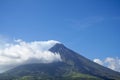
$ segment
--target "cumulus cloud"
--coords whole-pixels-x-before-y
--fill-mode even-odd
[[[31,63],[49,63],[57,61],[61,61],[61,57],[59,53],[53,53],[47,50],[49,49],[55,45],[56,43],[60,43],[60,42],[52,40],[46,41],[40,41],[26,42],[22,40],[18,39],[20,40],[15,40],[15,42],[13,43],[6,43],[2,46],[4,46],[4,48],[0,48],[0,71],[2,72],[9,69],[14,67],[18,65],[26,64]]]
[[[103,62],[99,59],[94,59],[93,61],[101,65],[103,65]]]
[[[105,59],[105,62],[109,69],[110,67],[112,69],[120,72],[120,59],[118,58],[113,58],[109,57]]]
[[[120,72],[120,59],[118,57],[114,58],[110,57],[105,58],[107,59],[102,60],[98,59],[94,59],[93,61],[99,64],[107,67],[113,70]]]

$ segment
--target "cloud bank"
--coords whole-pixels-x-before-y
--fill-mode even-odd
[[[118,58],[107,57],[105,60],[95,59],[93,61],[99,64],[107,67],[113,70],[120,72],[120,59]]]
[[[0,48],[0,72],[5,72],[3,71],[8,70],[18,65],[26,64],[31,63],[51,63],[57,61],[61,61],[61,57],[59,53],[53,53],[47,50],[49,49],[55,45],[56,43],[60,43],[60,42],[52,40],[46,41],[39,41],[27,42],[20,40],[15,40],[14,43],[5,43],[3,46],[5,47]]]

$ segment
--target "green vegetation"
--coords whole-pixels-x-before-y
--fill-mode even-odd
[[[57,76],[57,77],[45,75],[37,76],[39,75],[29,76],[24,76],[17,79],[13,79],[16,80],[103,80],[99,78],[97,78],[97,77],[86,74],[84,74],[76,72],[71,72],[73,73],[69,73],[68,75],[63,75],[63,77],[58,76],[60,77]]]
[[[97,78],[97,77],[86,74],[84,74],[76,72],[73,72],[67,75],[66,76],[67,79],[74,80],[101,80],[103,79]]]
[[[52,78],[54,77],[49,78],[51,77],[48,78],[47,76],[42,78],[40,77],[35,77],[29,76],[25,76],[21,78],[17,79],[12,79],[15,80],[103,80],[98,78],[92,77],[88,76],[90,77],[85,77],[85,74],[83,78],[83,76],[75,77],[70,77],[72,76],[66,77],[58,77],[54,78],[56,77]]]
[[[74,72],[68,75],[66,75],[62,77],[58,76],[60,77],[56,76],[57,77],[51,76],[24,76],[20,78],[16,79],[13,80],[102,80],[102,79],[92,76],[86,74],[76,73],[78,72]]]
[[[31,76],[25,76],[19,79],[18,80],[34,80],[34,77]],[[17,80],[17,79],[16,80]]]

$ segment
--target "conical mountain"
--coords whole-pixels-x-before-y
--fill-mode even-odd
[[[1,74],[0,76],[0,80],[120,80],[120,73],[107,68],[100,65],[88,59],[73,51],[69,49],[62,44],[60,43],[58,43],[48,50],[54,53],[59,53],[61,57],[62,61],[55,62],[51,63],[36,63],[23,65],[19,66]]]
[[[77,72],[88,74],[93,75],[99,77],[103,79],[107,79],[105,80],[110,79],[120,79],[120,73],[107,68],[100,65],[96,63],[95,63],[92,61],[86,58],[71,50],[67,48],[62,44],[56,44],[55,46],[50,49],[50,51],[56,53],[54,52],[59,53],[60,53],[61,57],[63,61],[64,62],[68,64],[73,66],[76,71],[77,69]]]

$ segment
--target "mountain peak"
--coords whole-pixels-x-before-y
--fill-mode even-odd
[[[51,51],[52,49],[52,52],[57,52],[64,49],[68,49],[61,43],[56,43],[56,44],[48,50]]]
[[[82,79],[87,80],[120,80],[120,73],[118,72],[116,72],[100,65],[84,57],[77,53],[66,47],[61,43],[56,43],[47,51],[51,51],[50,52],[59,54],[62,61],[59,61],[51,63],[46,63],[48,64],[42,63],[38,63],[28,64],[20,66],[17,67],[5,73],[4,73],[0,76],[0,80],[13,80],[12,78],[13,78],[17,76],[25,78],[23,77],[28,76],[32,76],[38,78],[43,78],[42,80],[47,80],[47,79],[53,80],[84,80]],[[85,76],[84,78],[81,78],[81,74]],[[12,77],[11,76],[13,77],[10,79],[6,79],[8,77]],[[85,77],[88,76],[89,76],[89,79]],[[46,76],[48,78],[46,79],[44,79]],[[79,76],[77,77],[72,77],[74,76]],[[4,78],[5,78],[5,79],[1,79]],[[38,80],[40,79],[36,79]]]

